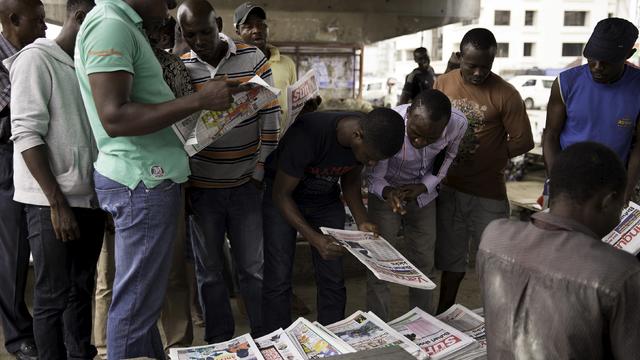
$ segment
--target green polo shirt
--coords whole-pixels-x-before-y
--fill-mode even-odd
[[[86,16],[76,40],[75,62],[82,95],[91,126],[99,151],[95,169],[101,174],[132,189],[136,188],[141,181],[150,189],[167,179],[180,183],[185,182],[190,174],[187,155],[181,143],[170,127],[145,136],[125,136],[112,138],[108,136],[101,123],[90,88],[88,76],[95,73],[126,71],[133,75],[131,101],[136,103],[151,104],[163,103],[174,99],[174,95],[163,79],[162,69],[154,54],[142,27],[142,18],[123,0],[97,0],[95,8]]]

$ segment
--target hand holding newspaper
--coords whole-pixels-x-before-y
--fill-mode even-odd
[[[204,111],[194,114],[187,118],[180,121],[172,126],[173,130],[184,145],[185,150],[190,157],[194,155],[219,139],[241,122],[252,117],[262,108],[277,98],[279,90],[267,83],[257,75],[241,85],[249,85],[250,89],[233,95],[233,102],[230,108],[224,111]]]
[[[633,255],[637,255],[640,251],[640,205],[630,202],[628,207],[623,211],[619,225],[610,233],[602,239],[602,241],[627,252]]]
[[[373,234],[365,232],[334,229],[320,227],[322,233],[333,237],[344,247],[369,269],[378,279],[416,288],[430,290],[437,286],[431,280],[412,264],[384,239],[381,237],[374,238]]]
[[[174,348],[170,349],[170,356],[171,360],[204,360],[213,359],[236,360],[265,360],[258,349],[252,338],[248,333],[228,341],[216,344],[185,348]]]

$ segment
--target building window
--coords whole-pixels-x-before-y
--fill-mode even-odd
[[[533,26],[535,23],[536,13],[537,12],[532,10],[529,10],[525,11],[525,18],[524,25],[527,26]]]
[[[563,43],[562,46],[562,56],[582,56],[583,46],[584,48],[584,43]]]
[[[404,61],[403,56],[403,51],[401,50],[396,50],[395,53],[395,61]]]
[[[495,13],[495,17],[494,24],[497,25],[503,25],[507,26],[510,25],[510,11],[496,10]]]
[[[497,43],[497,48],[496,57],[508,57],[509,55],[509,43]]]
[[[564,26],[585,26],[586,24],[587,12],[585,11],[565,11],[564,14]]]
[[[526,42],[528,43],[524,43],[523,50],[523,56],[525,57],[529,57],[533,56],[535,45],[534,43]]]

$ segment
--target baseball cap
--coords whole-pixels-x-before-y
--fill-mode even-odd
[[[596,26],[583,51],[583,55],[587,58],[596,60],[612,62],[614,63],[626,60],[630,50],[632,49],[638,37],[638,31],[637,27],[625,19],[612,17],[599,21]]]
[[[261,17],[266,20],[266,12],[262,7],[257,5],[250,2],[246,2],[239,6],[235,9],[234,18],[234,26],[237,28],[245,22],[248,16],[251,12],[255,10],[255,14]]]

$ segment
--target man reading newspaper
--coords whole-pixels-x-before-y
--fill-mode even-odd
[[[529,223],[507,220],[496,220],[488,226],[483,235],[477,260],[484,301],[488,355],[489,359],[638,359],[640,348],[640,310],[640,263],[631,255],[601,241],[618,223],[624,202],[626,172],[617,155],[607,147],[593,142],[572,144],[556,157],[550,176],[550,213],[536,213]]]

